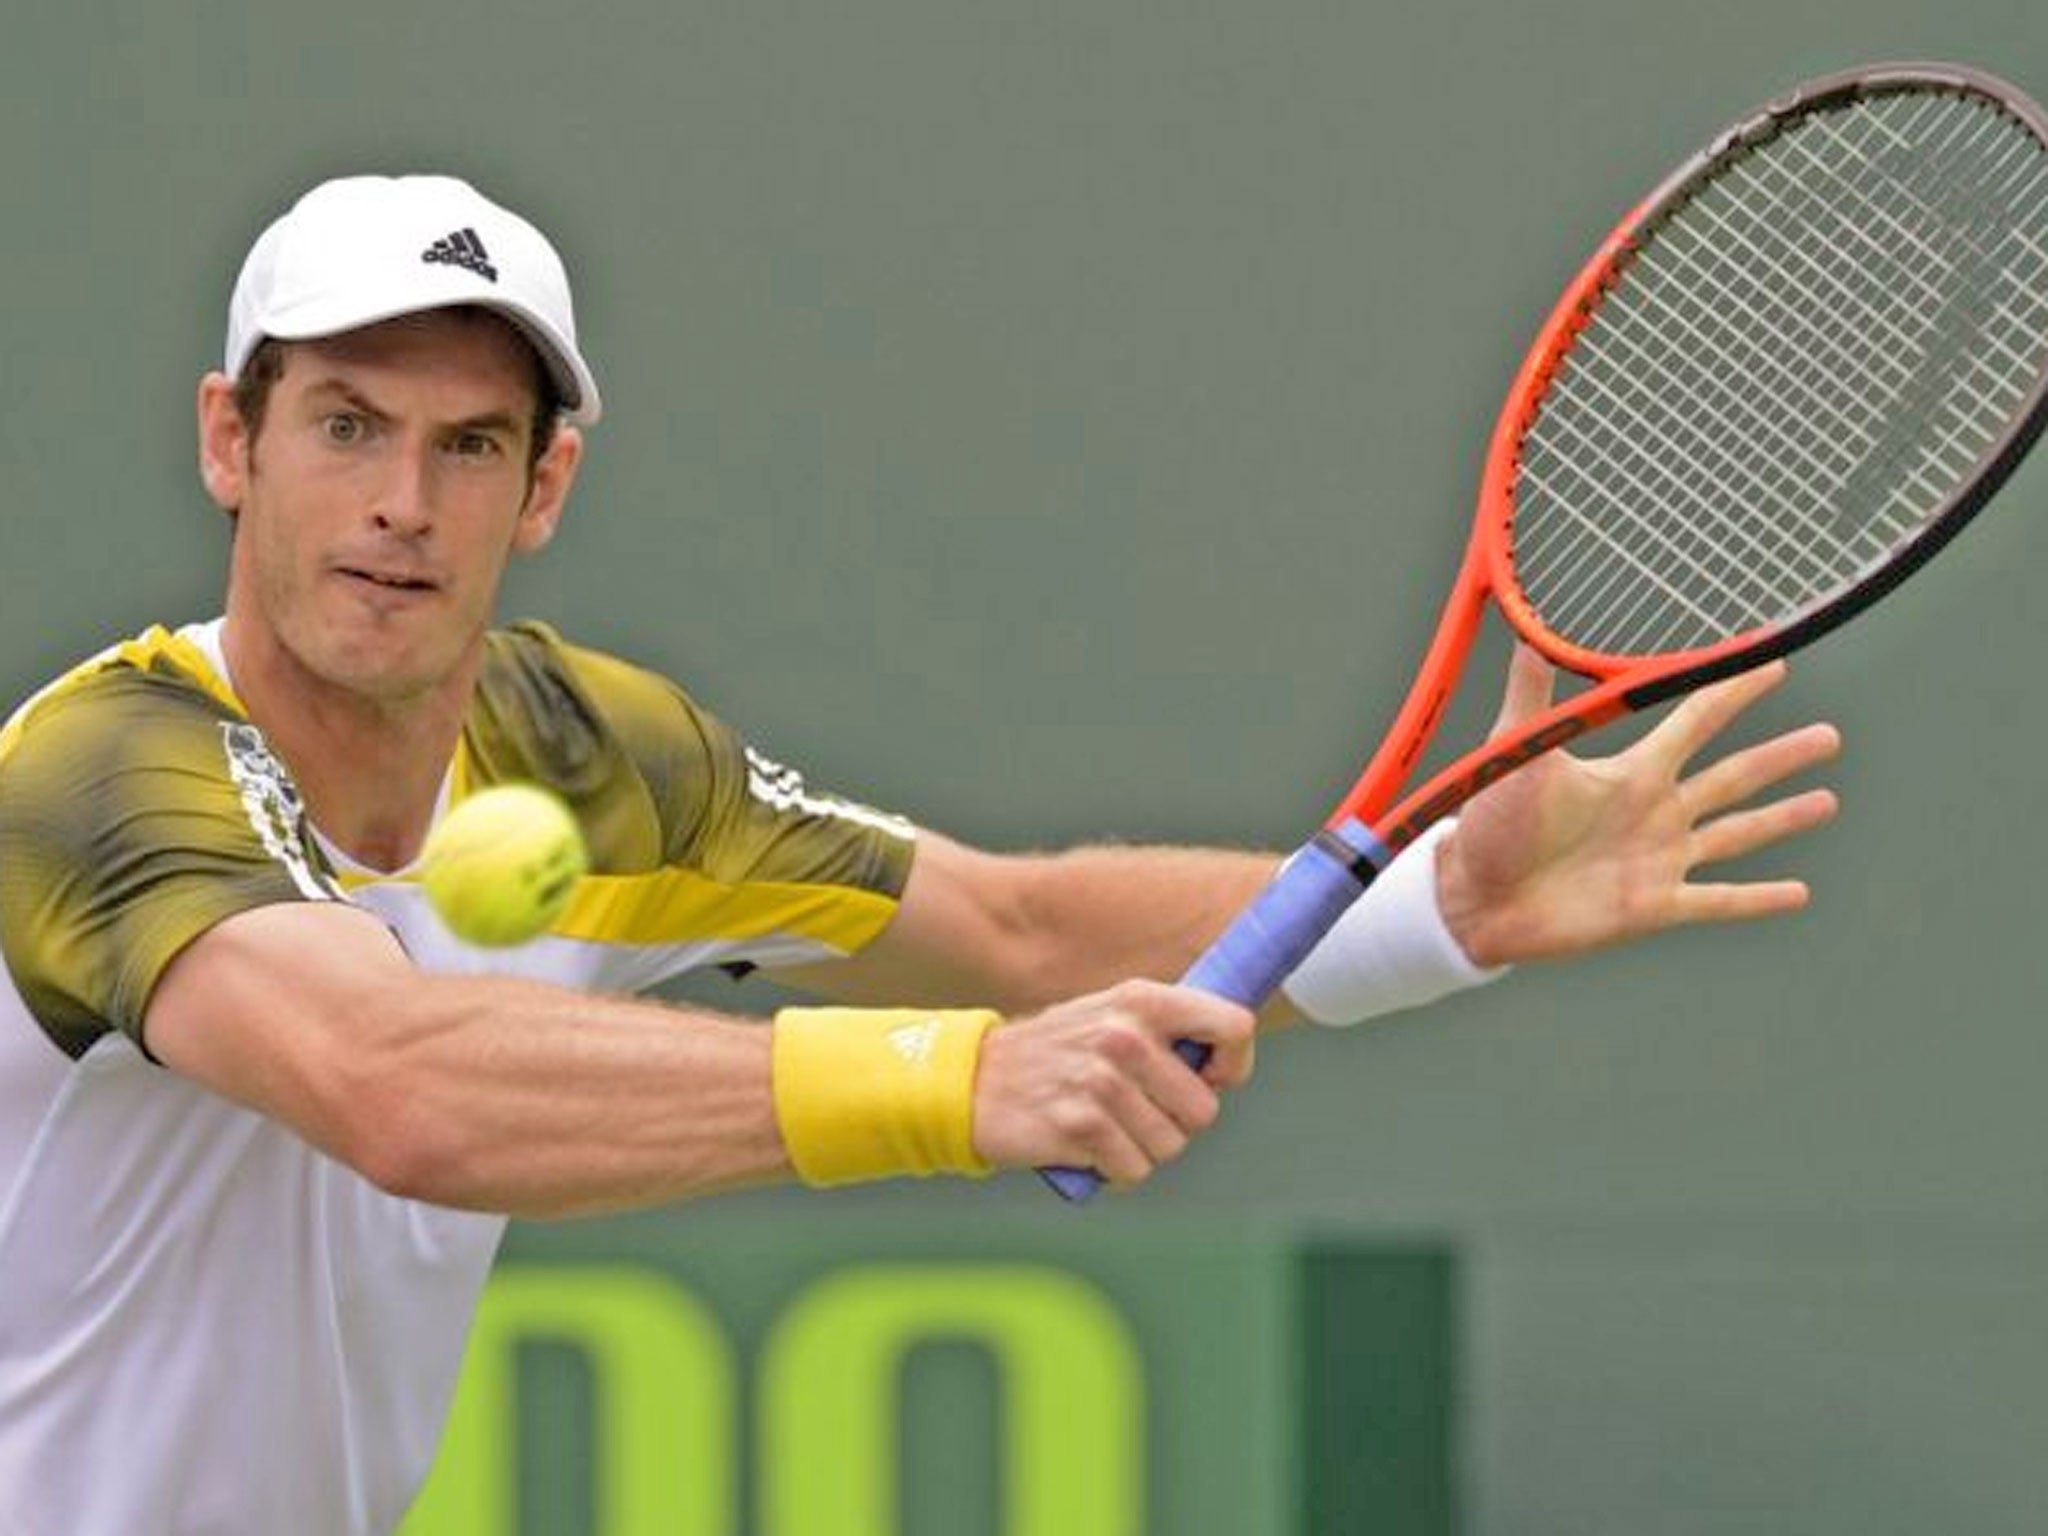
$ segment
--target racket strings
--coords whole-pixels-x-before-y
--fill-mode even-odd
[[[1784,469],[1803,499],[1812,500],[1823,493],[1814,483],[1816,473],[1827,483],[1841,478],[1824,460],[1829,437],[1838,437],[1849,449],[1868,454],[1876,445],[1861,423],[1832,406],[1826,395],[1826,374],[1852,370],[1860,359],[1842,356],[1840,347],[1810,346],[1806,359],[1825,372],[1815,373],[1799,368],[1800,357],[1781,364],[1766,354],[1764,378],[1795,410],[1782,411],[1766,422],[1781,429],[1774,434]],[[1779,323],[1723,282],[1714,297],[1724,304],[1731,301],[1750,323]],[[1797,422],[1802,415],[1823,430],[1810,444],[1782,431],[1784,421]],[[1883,335],[1881,328],[1877,338],[1887,346],[1911,345],[1917,339]],[[1835,555],[1834,571],[1848,574],[1840,555],[1856,550],[1826,549],[1822,540],[1823,552]],[[1758,242],[1738,238],[1730,243],[1754,256]],[[1688,322],[1678,328],[1687,337],[1698,338],[1699,327]],[[1728,239],[1729,219],[1720,217],[1719,238]],[[1816,294],[1809,282],[1803,297],[1811,308]],[[1819,296],[1840,302],[1840,295],[1823,292]],[[1746,544],[1746,554],[1755,556],[1754,540]],[[1698,619],[1698,605],[1687,608],[1689,616]],[[1771,227],[1770,219],[1758,221],[1767,233]],[[1624,621],[1629,615],[1610,612],[1610,617]],[[1754,478],[1747,479],[1748,490],[1754,495]],[[1719,420],[1726,421],[1725,411],[1714,413]],[[1658,317],[1669,325],[1670,315]]]
[[[1975,473],[2048,370],[2048,153],[2026,125],[1977,95],[1920,89],[1870,96],[1812,112],[1732,156],[1651,231],[1567,354],[1521,444],[1514,513],[1515,577],[1543,624],[1576,646],[1619,656],[1692,649],[1789,618],[1849,586],[1919,533]]]
[[[1944,254],[1904,220],[1876,211],[1885,231],[1899,248],[1896,258],[1851,222],[1847,228],[1862,241],[1846,254],[1867,264],[1870,283],[1861,292],[1834,272],[1825,247],[1814,260],[1774,239],[1774,221],[1766,216],[1751,220],[1756,237],[1739,246],[1789,274],[1793,295],[1809,313],[1825,313],[1824,303],[1839,305],[1852,323],[1849,335],[1868,339],[1863,352],[1826,330],[1806,354],[1823,379],[1868,378],[1875,385],[1863,402],[1864,416],[1828,408],[1826,398],[1814,399],[1826,382],[1809,389],[1801,406],[1839,438],[1840,450],[1882,467],[1886,448],[1908,442],[1931,400],[1910,398],[1916,386],[1954,378],[1953,359],[1975,356],[1970,326],[1942,325],[1941,301],[1982,291],[1984,284],[1956,284],[1947,270],[1928,280],[1923,268],[1928,261],[1949,267]],[[1913,323],[1902,328],[1869,294],[1871,284],[1876,291],[1911,294],[1916,306],[1898,311]],[[1882,530],[1886,536],[1856,554],[1881,554],[1902,527]],[[1915,170],[1947,172],[1943,155],[1925,155]],[[1906,192],[1924,200],[1923,175],[1901,178]],[[1855,156],[1863,148],[1853,137],[1836,132],[1836,146]],[[1775,165],[1760,164],[1766,186],[1778,191]],[[1937,174],[1938,186],[1967,186],[1969,182]],[[1811,145],[1796,142],[1792,148],[1806,152],[1811,167]],[[1994,358],[2003,343],[1989,337]],[[1950,223],[1967,231],[1968,226],[1951,217]]]
[[[1974,367],[1981,349],[1985,364],[2021,362],[2005,338],[1976,319],[1956,325],[1956,307],[1994,291],[1982,272],[1969,281],[1957,281],[1958,262],[1929,238],[1914,214],[1947,198],[1945,228],[1956,232],[1963,257],[1986,255],[1974,236],[1993,208],[1977,184],[2000,172],[2028,141],[2005,138],[2000,155],[1985,162],[1983,178],[1953,173],[1970,169],[1956,160],[1984,150],[1983,136],[1997,126],[1988,112],[1981,112],[1972,134],[1939,139],[1899,180],[1910,199],[1899,208],[1874,210],[1894,249],[1851,220],[1844,223],[1852,243],[1810,257],[1778,238],[1769,219],[1753,219],[1755,238],[1748,247],[1800,280],[1803,268],[1812,270],[1816,286],[1799,293],[1817,313],[1821,302],[1842,304],[1847,325],[1812,352],[1816,363],[1843,378],[1867,377],[1875,383],[1863,420],[1833,418],[1846,432],[1842,447],[1881,467],[1889,462],[1884,451],[1912,443],[1926,411],[1938,407],[1937,386],[1947,380],[1975,410],[1969,421],[1995,419],[2025,392],[2012,388],[2001,400],[1973,387],[1956,366]],[[1801,190],[1778,164],[1761,161],[1751,168],[1786,201],[1796,200]],[[1868,159],[1867,145],[1824,119],[1815,123],[1852,162]],[[1882,554],[1909,523],[1888,526],[1859,554]],[[1840,175],[1840,170],[1817,161],[1811,139],[1791,143],[1813,170]],[[1867,283],[1841,276],[1842,262],[1866,262]],[[1908,294],[1915,307],[1894,310],[1873,296]],[[1911,142],[1872,113],[1868,125],[1895,141]],[[1991,434],[1984,433],[1955,470],[1965,471]],[[1928,116],[1928,103],[1916,101],[1916,119]],[[1909,132],[1924,126],[1917,119],[1904,125]],[[1941,490],[1919,477],[1921,490]]]
[[[1796,370],[1780,365],[1766,374],[1772,384],[1809,416],[1852,447],[1866,452],[1873,446],[1872,439],[1855,420],[1848,420],[1838,411],[1829,411],[1821,386],[1809,385],[1802,387],[1797,379],[1786,377]],[[1782,431],[1778,432],[1778,451],[1785,455],[1789,475],[1805,498],[1810,499],[1816,494],[1811,473],[1829,474],[1829,467],[1820,460],[1827,437],[1820,437],[1821,450],[1795,440],[1787,442]],[[1840,370],[1847,358],[1827,356],[1826,348],[1816,347],[1811,351],[1827,368]],[[1701,614],[1698,603],[1684,605],[1686,614],[1697,622]],[[1754,539],[1746,542],[1745,553],[1752,559],[1757,551]],[[1697,338],[1699,327],[1686,324],[1680,330]],[[1738,305],[1754,320],[1757,313],[1755,305]],[[1660,540],[1658,547],[1668,553],[1672,540]],[[1626,621],[1627,613],[1617,614],[1609,607],[1610,617]],[[1725,283],[1718,297],[1725,303],[1729,296]],[[1668,592],[1673,584],[1665,580],[1657,589]],[[1728,583],[1711,583],[1725,594]],[[1750,494],[1754,494],[1754,477],[1747,479]],[[1898,345],[1899,337],[1883,338],[1893,345]],[[1594,589],[1596,595],[1605,598],[1605,589]],[[1726,412],[1715,413],[1725,422]]]
[[[2003,251],[1984,248],[1975,236],[1996,221],[1999,194],[2025,190],[1999,184],[2014,168],[2040,175],[2039,159],[2025,154],[2026,141],[2008,138],[1978,176],[1952,175],[1954,157],[1930,155],[1903,184],[1927,205],[1949,214],[1947,226],[1959,234],[1954,261],[1916,225],[1911,204],[1888,222],[1888,231],[1898,237],[1900,249],[1895,253],[1853,226],[1880,282],[1887,281],[1886,259],[1890,258],[1889,278],[1934,310],[1963,305],[2024,280],[2018,265],[2005,263]],[[1989,352],[1985,364],[2029,365],[1998,330],[1979,326],[1938,327],[1931,322],[1921,328],[1936,337],[1936,361],[1951,362],[1980,342]],[[1856,295],[1873,324],[1873,338],[1890,331],[1896,339],[1911,341],[1921,338],[1900,336],[1883,311]],[[1996,124],[1987,111],[1979,120],[1975,136],[1956,146],[1964,156],[1979,149],[1985,134],[1995,131]],[[1960,284],[1952,280],[1957,266],[1972,261],[1997,267]],[[2015,255],[2024,255],[2028,232],[2014,229]],[[1894,366],[1909,378],[1928,378],[1926,371]],[[1846,150],[1857,152],[1861,147],[1838,133]]]
[[[1648,426],[1678,435],[1691,454],[1711,461],[1710,467],[1747,498],[1783,498],[1795,509],[1830,496],[1843,471],[1829,458],[1831,442],[1867,450],[1875,445],[1863,422],[1847,415],[1827,395],[1828,372],[1887,366],[1886,344],[1897,345],[1902,338],[1883,336],[1880,322],[1869,356],[1845,355],[1834,325],[1823,326],[1821,342],[1806,355],[1782,359],[1739,343],[1734,368],[1753,367],[1773,393],[1752,399],[1758,408],[1742,421],[1719,385],[1722,376],[1697,365],[1694,353],[1716,356],[1711,311],[1689,312],[1652,287],[1631,290],[1649,313],[1644,323],[1617,325],[1616,334],[1628,370],[1668,368],[1689,388],[1711,434],[1687,430],[1694,424],[1664,403],[1647,417],[1595,379],[1604,401],[1639,431]],[[1775,605],[1775,589],[1757,582],[1757,563],[1792,562],[1808,582],[1845,578],[1890,546],[1872,539],[1863,549],[1845,548],[1810,521],[1795,530],[1765,522],[1760,532],[1739,523],[1716,530],[1739,543],[1747,598]],[[1739,291],[1682,247],[1672,249],[1701,273],[1711,302],[1735,310],[1753,328],[1783,324],[1783,303],[1770,294]],[[1751,232],[1710,205],[1697,210],[1725,245],[1757,257],[1764,271],[1793,253],[1761,253]],[[1720,446],[1756,429],[1776,457],[1747,459]],[[1608,585],[1590,590],[1588,599],[1604,603],[1623,572],[1609,571]],[[1701,507],[1697,477],[1676,489]],[[1680,525],[1677,533],[1699,543],[1699,530]],[[1632,478],[1629,490],[1645,490],[1642,478]],[[1713,624],[1694,604],[1686,612]],[[1895,363],[1889,367],[1901,380],[1910,376]],[[1882,315],[1863,305],[1868,317],[1882,322]],[[1606,467],[1613,468],[1613,455],[1601,455]],[[1708,582],[1727,593],[1729,582]],[[1809,543],[1788,535],[1802,531]]]

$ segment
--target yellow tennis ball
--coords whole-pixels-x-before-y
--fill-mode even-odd
[[[532,784],[507,784],[484,789],[456,805],[431,831],[422,850],[419,877],[430,902],[451,931],[470,944],[496,948],[520,944],[543,932],[560,912],[589,863],[582,835],[568,808],[553,793]]]

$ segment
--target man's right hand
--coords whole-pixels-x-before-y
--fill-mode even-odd
[[[1134,1185],[1183,1152],[1193,1137],[1216,1121],[1220,1090],[1239,1086],[1249,1078],[1253,1065],[1255,1021],[1250,1010],[1198,990],[1134,980],[1003,1025],[989,1033],[983,1044],[975,1091],[975,1151],[996,1167],[1062,1166],[1094,1169],[1114,1185]],[[1173,1052],[1173,1043],[1185,1037],[1211,1046],[1212,1055],[1199,1075]]]

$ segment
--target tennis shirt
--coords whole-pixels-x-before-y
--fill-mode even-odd
[[[440,1436],[474,1310],[505,1220],[389,1195],[274,1122],[152,1062],[142,1028],[153,986],[182,948],[223,918],[271,902],[350,901],[376,912],[426,970],[524,975],[591,991],[636,991],[697,966],[800,963],[856,952],[887,925],[907,878],[914,840],[907,822],[811,789],[661,678],[529,624],[494,632],[437,815],[485,785],[521,779],[550,786],[573,808],[591,849],[591,869],[549,931],[516,949],[483,951],[459,942],[434,916],[411,872],[354,867],[307,822],[297,789],[233,693],[213,624],[152,630],[79,666],[28,701],[0,733],[0,1534],[13,1536],[367,1536],[395,1528],[423,1479]]]

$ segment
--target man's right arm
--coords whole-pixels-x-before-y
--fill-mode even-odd
[[[242,912],[211,927],[171,961],[151,995],[143,1021],[147,1047],[165,1065],[279,1121],[389,1192],[446,1205],[544,1217],[644,1206],[793,1176],[775,1104],[772,1032],[751,1022],[514,979],[426,975],[373,916],[338,903],[280,903]],[[1058,1163],[1098,1167],[1124,1183],[1145,1177],[1215,1118],[1218,1091],[1249,1072],[1250,1017],[1237,1008],[1184,990],[1134,983],[998,1027],[985,1037],[972,1087],[974,1151],[994,1167]],[[1170,1050],[1173,1039],[1192,1036],[1220,1047],[1205,1081],[1189,1073]]]

